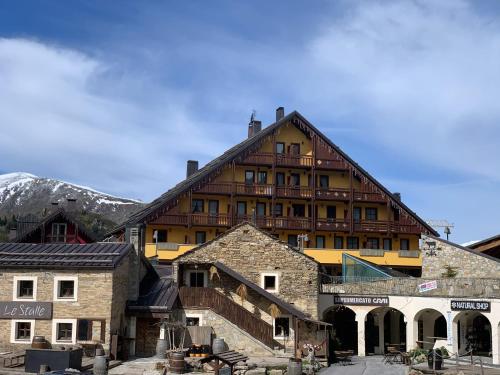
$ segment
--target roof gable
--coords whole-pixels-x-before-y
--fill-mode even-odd
[[[233,147],[207,164],[192,175],[178,184],[145,207],[134,214],[124,223],[109,233],[113,233],[127,225],[131,225],[146,222],[153,220],[166,212],[177,204],[182,194],[186,194],[189,190],[198,188],[219,175],[224,167],[232,163],[241,161],[252,152],[256,151],[268,137],[272,136],[275,131],[286,124],[291,123],[311,137],[317,139],[331,157],[343,164],[365,183],[369,184],[373,189],[387,199],[393,207],[397,208],[417,225],[421,227],[423,232],[439,236],[439,234],[414,212],[398,199],[386,188],[338,147],[297,111],[293,111],[278,121],[265,128],[256,134]]]

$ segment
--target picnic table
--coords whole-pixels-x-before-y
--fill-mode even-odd
[[[201,363],[208,363],[213,370],[215,375],[219,375],[219,370],[227,365],[230,370],[230,374],[233,374],[233,369],[236,364],[240,362],[246,362],[248,359],[248,357],[238,352],[231,350],[223,352],[217,354],[213,354],[207,357],[200,360]]]
[[[354,353],[354,351],[352,350],[348,350],[344,351],[334,351],[335,356],[338,361],[343,365],[347,365],[346,364],[351,362],[351,359]]]
[[[25,355],[26,352],[24,350],[20,351],[5,353],[1,354],[0,357],[3,361],[3,367],[11,368],[20,366],[24,365]]]

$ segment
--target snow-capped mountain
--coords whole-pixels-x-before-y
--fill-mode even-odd
[[[95,213],[116,223],[121,223],[133,212],[142,207],[144,203],[134,200],[116,197],[85,187],[58,180],[46,178],[41,178],[31,174],[19,172],[0,175],[0,216],[24,215],[29,214],[39,215],[46,208],[50,209],[53,202],[58,202],[60,207],[67,207],[67,198],[76,198],[75,209]]]

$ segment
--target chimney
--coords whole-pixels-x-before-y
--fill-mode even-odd
[[[400,202],[401,202],[401,193],[397,192],[394,192],[393,195],[396,200]]]
[[[194,160],[189,160],[188,159],[187,164],[186,178],[188,178],[196,172],[198,171],[198,161]]]
[[[73,212],[76,211],[76,198],[67,198],[67,209],[69,212]]]
[[[284,116],[284,107],[278,107],[276,110],[276,122],[277,122],[283,118]]]
[[[250,138],[257,134],[257,133],[261,131],[262,127],[262,125],[261,121],[253,120],[251,120],[249,124],[248,131],[248,138]]]

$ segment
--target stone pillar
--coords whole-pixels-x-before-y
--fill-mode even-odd
[[[358,356],[362,357],[366,356],[365,347],[365,322],[367,313],[363,311],[357,311],[355,319],[357,323],[358,345]]]
[[[416,348],[416,342],[418,338],[418,324],[414,317],[412,315],[411,317],[407,317],[406,332],[406,343],[407,351],[411,350],[415,348]]]
[[[500,364],[500,325],[495,325],[491,324],[492,330],[492,363],[498,365]]]
[[[455,320],[452,315],[452,350],[454,353],[458,353],[460,350],[458,344],[459,339],[458,341],[459,336],[458,331],[458,324],[460,320],[460,318],[459,318]],[[461,343],[462,345],[464,344],[462,343]]]

